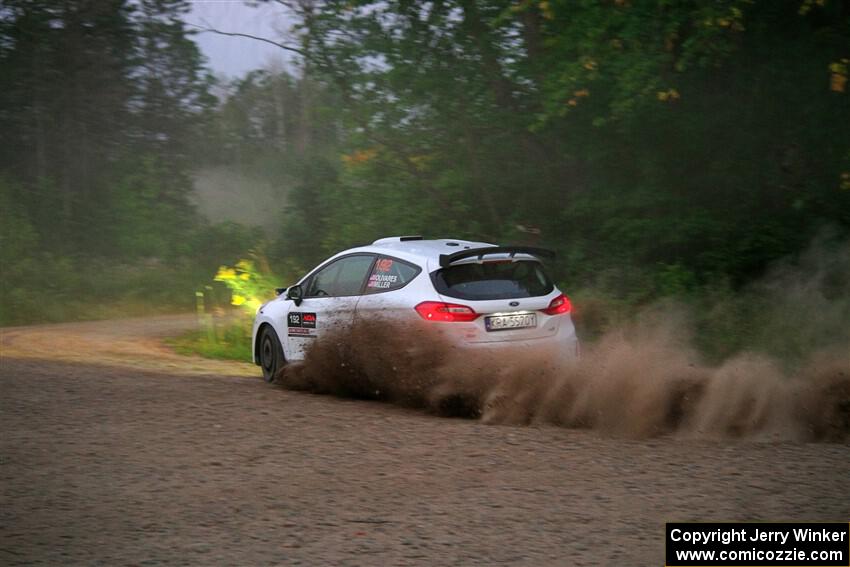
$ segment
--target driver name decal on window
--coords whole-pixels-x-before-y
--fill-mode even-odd
[[[316,328],[317,317],[316,313],[291,312],[288,316],[287,324],[288,328],[288,335],[298,337],[316,337],[312,330]]]
[[[403,261],[386,257],[379,257],[375,263],[374,267],[367,280],[366,285],[366,293],[370,294],[396,290],[402,287],[419,273],[419,269]]]
[[[367,286],[369,288],[382,289],[389,288],[398,281],[398,275],[371,274],[368,281]]]

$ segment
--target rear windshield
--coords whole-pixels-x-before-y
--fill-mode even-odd
[[[547,295],[555,288],[545,273],[540,263],[535,261],[520,261],[514,262],[506,261],[502,262],[474,263],[451,266],[432,273],[432,280],[438,293],[450,297],[469,300],[484,300],[522,298]]]

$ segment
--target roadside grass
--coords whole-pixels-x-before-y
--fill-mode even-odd
[[[175,301],[160,303],[134,299],[90,300],[83,299],[66,301],[59,301],[48,298],[33,308],[31,312],[22,314],[18,313],[13,317],[7,317],[0,306],[0,327],[4,327],[116,319],[187,313],[192,311],[191,303]]]
[[[188,332],[173,338],[166,339],[165,343],[182,355],[196,355],[208,358],[248,362],[252,360],[251,341],[251,319],[241,319],[237,321],[230,320],[226,322],[207,321],[204,329]]]
[[[4,265],[2,292],[0,296],[0,326],[10,326],[120,318],[150,315],[188,312],[194,308],[194,291],[197,286],[196,281],[204,281],[204,272],[192,266],[177,263],[171,264],[155,261],[122,264],[103,260],[75,260],[47,255],[42,255],[26,262],[10,263],[8,271]]]

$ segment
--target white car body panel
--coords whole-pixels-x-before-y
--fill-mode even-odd
[[[448,239],[401,241],[399,236],[379,240],[371,245],[347,250],[334,255],[299,280],[298,285],[304,285],[318,272],[333,261],[354,254],[363,253],[390,257],[418,267],[422,270],[400,289],[340,297],[305,297],[299,306],[284,293],[260,307],[253,326],[254,362],[259,364],[256,346],[260,329],[265,325],[271,325],[280,340],[286,361],[303,361],[306,346],[332,329],[348,327],[356,319],[390,318],[413,324],[438,325],[440,330],[460,345],[473,349],[533,348],[548,352],[553,359],[568,360],[578,356],[579,346],[570,314],[547,315],[543,312],[561,292],[556,286],[544,296],[488,300],[466,300],[438,294],[431,279],[431,273],[440,269],[440,255],[467,249],[476,249],[496,246],[487,243]],[[471,322],[425,322],[413,308],[425,301],[459,304],[472,308],[479,316]],[[487,331],[485,324],[486,317],[495,314],[512,314],[534,313],[537,325],[533,328]],[[540,261],[530,254],[519,253],[514,256],[513,261]],[[488,255],[488,259],[512,260],[507,254]],[[457,261],[451,266],[478,262],[477,257]],[[315,320],[303,322],[305,315],[315,314]]]

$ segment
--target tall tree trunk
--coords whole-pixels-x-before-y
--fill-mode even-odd
[[[286,135],[287,136],[285,118],[286,120],[283,89],[284,87],[284,80],[279,76],[275,81],[273,91],[275,109],[276,137],[276,144],[279,149],[285,150],[287,144]]]
[[[311,114],[312,104],[312,86],[311,71],[309,61],[305,61],[301,79],[299,83],[300,97],[299,96],[300,108],[300,116],[297,143],[297,148],[300,154],[304,155],[312,145],[312,118]]]

